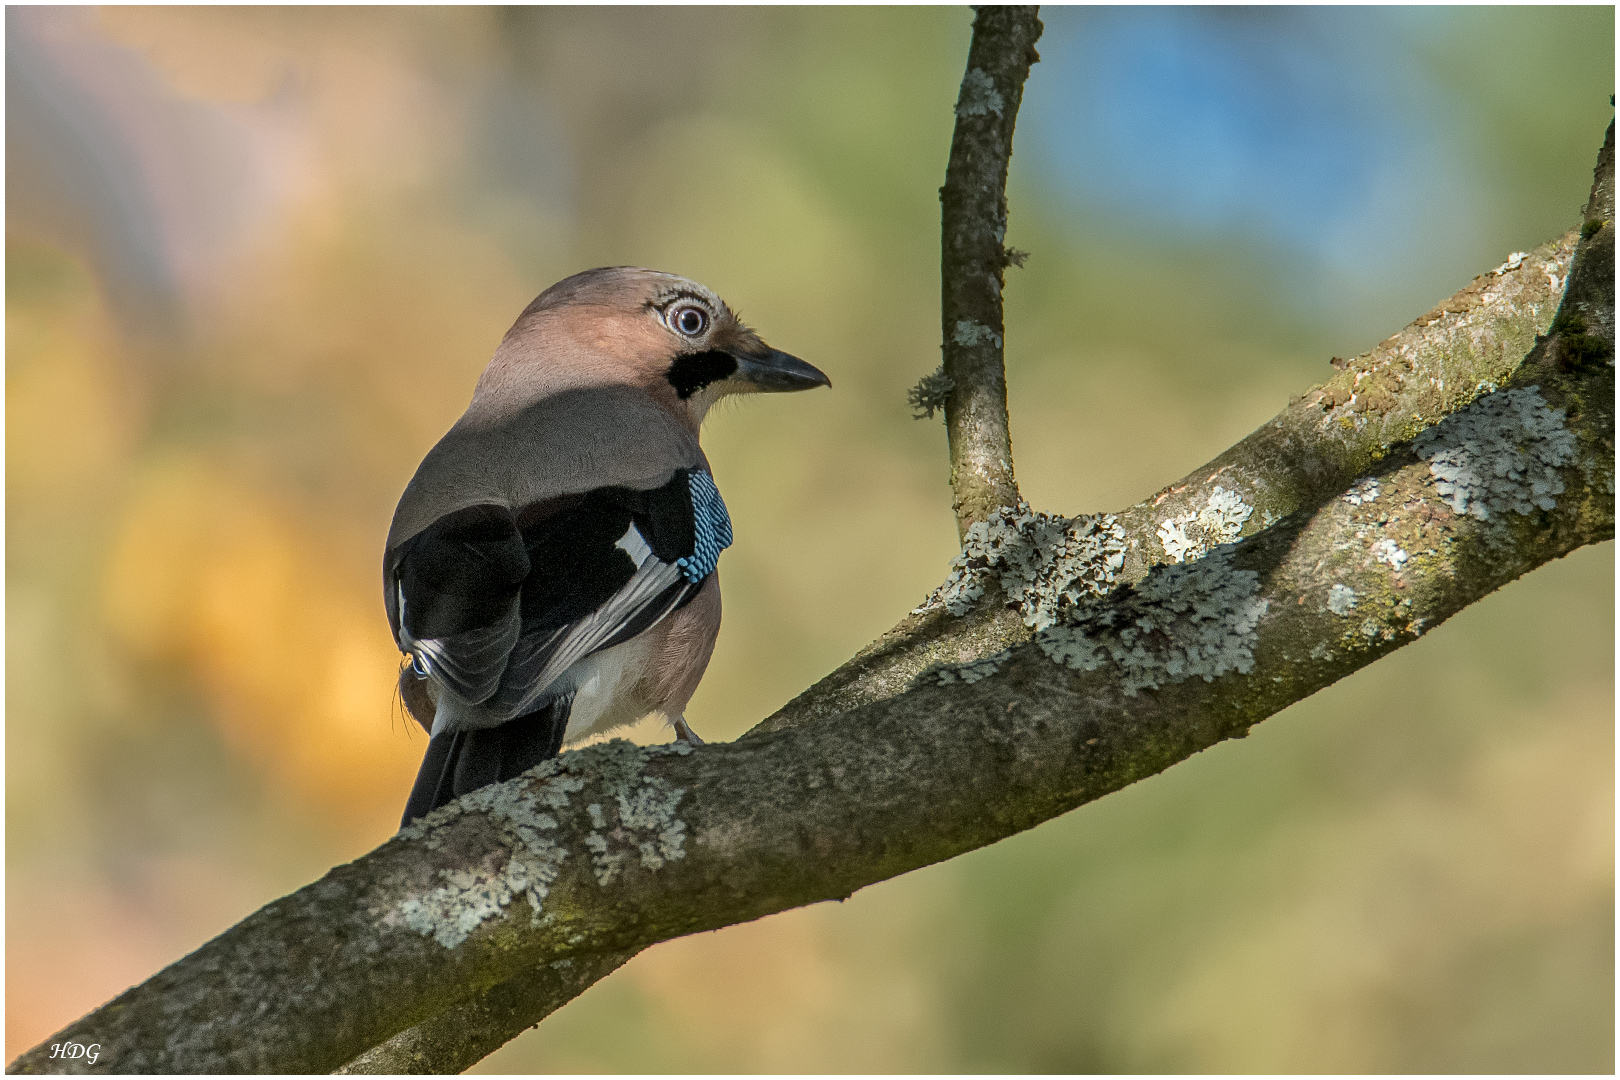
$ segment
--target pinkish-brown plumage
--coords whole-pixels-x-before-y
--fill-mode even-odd
[[[402,699],[433,736],[405,817],[407,821],[480,785],[504,780],[556,753],[561,744],[662,712],[689,738],[682,714],[711,656],[721,616],[715,556],[730,540],[730,524],[698,440],[703,418],[715,401],[727,394],[804,389],[830,383],[816,368],[767,346],[707,289],[681,277],[620,266],[587,271],[548,288],[519,316],[480,378],[466,413],[425,457],[397,507],[384,559],[385,601],[397,641],[411,662],[401,676]]]

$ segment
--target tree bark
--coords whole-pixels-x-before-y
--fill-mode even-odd
[[[334,1071],[341,1074],[442,1074],[463,1072],[630,960],[634,951],[585,956],[541,966],[502,982],[401,1032]]]

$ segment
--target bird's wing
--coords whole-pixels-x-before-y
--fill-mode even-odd
[[[550,620],[535,620],[529,631],[518,636],[500,690],[487,706],[499,715],[519,716],[531,710],[573,664],[592,653],[627,640],[656,624],[695,590],[677,566],[648,554],[624,585],[583,617],[553,630],[544,625]],[[624,547],[646,549],[646,544],[633,523],[626,528]]]
[[[541,706],[567,670],[587,655],[623,642],[650,628],[697,592],[731,537],[726,511],[706,471],[681,469],[663,486],[646,491],[614,486],[546,500],[512,513],[498,507],[467,508],[445,517],[400,547],[391,565],[398,595],[396,637],[419,668],[496,723]],[[486,530],[490,538],[483,550],[467,541],[470,524]],[[525,573],[514,581],[511,571],[521,563]],[[503,514],[505,531],[494,528]]]
[[[504,507],[485,504],[466,507],[439,518],[391,556],[386,567],[390,618],[400,650],[410,654],[414,665],[470,704],[485,701],[495,693],[521,629],[520,606],[521,588],[531,568],[523,541],[510,512]]]

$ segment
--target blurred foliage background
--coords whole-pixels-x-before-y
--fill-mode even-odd
[[[393,504],[420,457],[462,410],[477,374],[517,311],[551,281],[588,266],[629,262],[680,272],[716,288],[774,343],[828,370],[835,392],[751,401],[716,414],[704,436],[740,536],[725,558],[726,628],[689,716],[706,738],[731,739],[887,627],[937,583],[954,548],[941,425],[910,420],[904,391],[937,363],[937,201],[972,15],[964,9],[9,8],[7,15],[7,1054],[8,1058],[267,903],[389,837],[426,741],[391,699],[396,660],[379,599],[379,555]],[[1613,1067],[1613,549],[1608,544],[1537,571],[1374,667],[1176,769],[999,845],[820,906],[653,948],[480,1066],[489,1071],[1611,1071]],[[1215,455],[1312,383],[1506,257],[1574,226],[1612,108],[1613,7],[1466,9],[1049,9],[1013,160],[1010,242],[1034,254],[1008,281],[1008,363],[1020,481],[1037,507],[1071,513],[1119,509]]]

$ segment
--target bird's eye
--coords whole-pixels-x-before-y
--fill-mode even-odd
[[[682,334],[691,337],[699,336],[708,326],[708,316],[701,309],[694,307],[684,307],[673,312],[669,320],[672,327]]]

